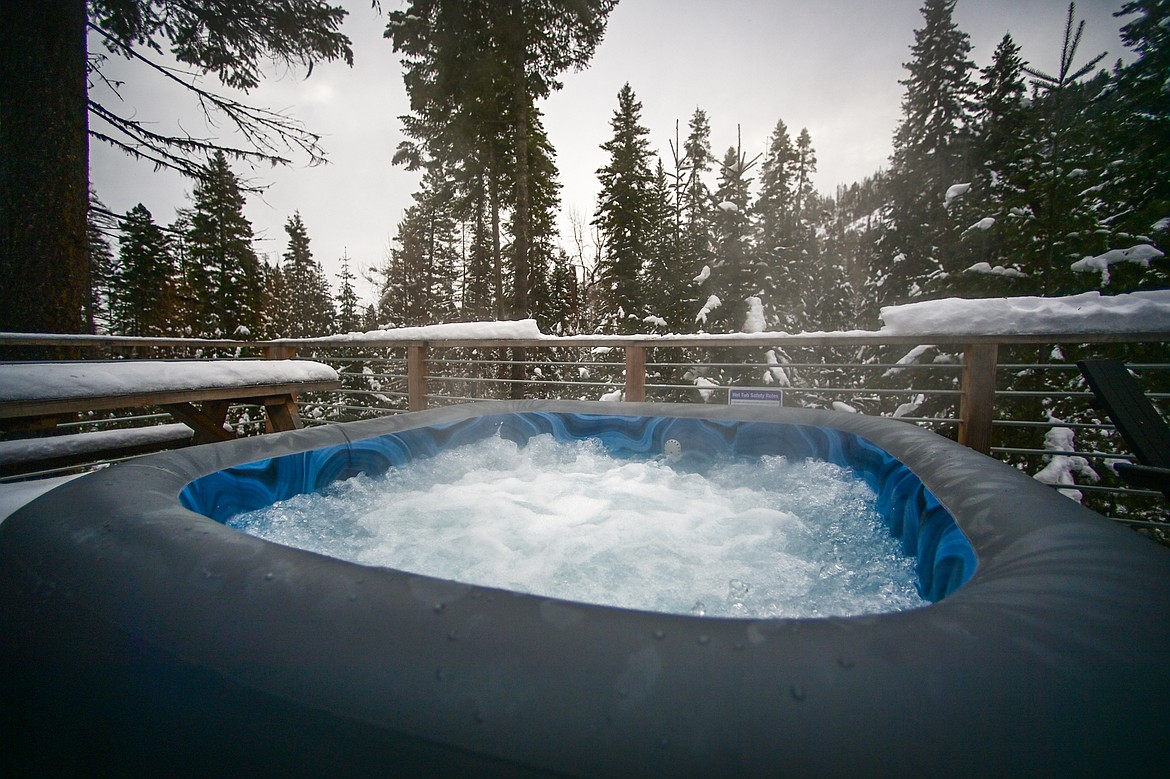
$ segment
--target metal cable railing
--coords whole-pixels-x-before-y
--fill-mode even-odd
[[[329,424],[435,405],[521,397],[615,399],[704,403],[725,402],[732,387],[767,386],[782,390],[785,405],[831,407],[835,400],[867,413],[891,416],[961,438],[971,424],[969,360],[913,362],[898,359],[906,346],[932,341],[961,354],[970,338],[882,338],[867,334],[744,340],[703,337],[638,338],[597,336],[511,341],[465,339],[446,342],[395,341],[389,332],[386,339],[357,343],[325,339],[271,342],[252,342],[167,339],[68,338],[62,344],[85,343],[87,353],[108,357],[150,357],[201,356],[208,359],[258,359],[296,355],[327,362],[340,371],[342,390],[299,398],[304,424]],[[1079,384],[1075,363],[1006,360],[995,364],[985,423],[989,453],[1033,474],[1054,457],[1083,458],[1102,476],[1100,484],[1079,479],[1075,487],[1124,522],[1146,522],[1145,516],[1166,517],[1159,494],[1125,487],[1117,482],[1107,463],[1133,459],[1107,420],[1089,407],[1092,395]],[[1059,343],[1100,345],[1170,343],[1170,334],[1094,335],[1082,334],[1005,338],[1002,347]],[[1170,399],[1170,363],[1136,359],[1129,364],[1153,389],[1147,394],[1158,405]],[[160,412],[64,421],[63,431],[158,423],[168,418]],[[1055,448],[1043,439],[1053,427],[1069,428],[1078,444],[1070,449]],[[259,414],[239,407],[234,421],[246,435],[263,430]],[[46,346],[54,337],[3,336],[0,344]],[[781,361],[759,359],[775,340],[792,352]],[[763,376],[782,372],[786,386],[765,385]],[[866,360],[854,355],[867,349]]]

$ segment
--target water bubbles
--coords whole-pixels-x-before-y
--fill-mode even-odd
[[[920,606],[913,559],[904,556],[875,511],[873,492],[846,469],[819,461],[789,461],[782,456],[716,461],[701,474],[666,467],[662,458],[611,457],[597,439],[562,442],[541,434],[523,445],[496,437],[398,466],[382,477],[359,476],[330,486],[321,494],[295,496],[267,509],[233,517],[227,524],[268,540],[360,563],[411,572],[411,596],[437,616],[463,596],[481,597],[471,584],[571,601],[703,617],[778,618],[876,613]],[[567,630],[569,614],[545,609],[544,616]],[[665,457],[684,451],[676,438],[663,444]]]

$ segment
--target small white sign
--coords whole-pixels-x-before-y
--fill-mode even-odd
[[[774,407],[783,407],[783,391],[778,389],[765,389],[729,387],[728,405],[744,405]]]

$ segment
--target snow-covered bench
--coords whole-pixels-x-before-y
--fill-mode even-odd
[[[169,424],[0,441],[0,477],[5,477],[64,468],[96,461],[127,457],[188,445],[193,437],[193,429],[182,423]]]
[[[269,432],[301,428],[296,402],[296,393],[338,389],[341,385],[336,370],[322,363],[303,360],[261,360],[178,361],[150,360],[0,363],[0,429],[13,433],[51,430],[63,418],[87,411],[160,406],[184,425],[166,427],[169,432],[138,433],[111,431],[105,442],[115,448],[157,445],[159,449],[188,437],[196,444],[232,439],[235,434],[224,427],[228,406],[234,403],[253,403],[265,407]],[[58,454],[70,456],[102,450],[102,439],[67,442],[78,434],[8,442],[11,459],[25,453],[28,459],[52,459]],[[178,429],[187,426],[189,436]]]

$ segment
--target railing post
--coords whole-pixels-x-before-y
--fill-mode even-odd
[[[625,350],[625,402],[643,402],[645,398],[645,347],[636,345],[626,345]]]
[[[415,411],[425,410],[427,406],[427,382],[426,378],[427,366],[427,354],[428,350],[425,344],[407,346],[408,358],[407,362],[408,374],[408,411]]]
[[[965,349],[961,385],[962,394],[960,400],[958,442],[985,454],[990,454],[992,436],[995,384],[998,355],[998,343],[977,343],[967,345]]]
[[[295,359],[297,352],[296,345],[281,345],[271,344],[263,347],[264,360],[274,360]]]

